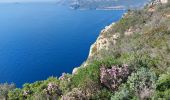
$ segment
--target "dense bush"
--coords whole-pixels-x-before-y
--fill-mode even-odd
[[[168,74],[164,74],[160,75],[160,76],[157,82],[157,86],[156,90],[157,90],[154,98],[170,99],[170,73],[166,73]]]
[[[120,85],[127,80],[128,75],[130,74],[130,70],[128,65],[124,65],[120,66],[113,66],[111,67],[113,68],[109,69],[104,66],[103,65],[101,69],[100,67],[100,80],[102,84],[103,84],[112,91],[116,91],[118,89],[119,85]]]
[[[92,64],[86,67],[82,68],[79,69],[77,73],[78,74],[73,75],[72,79],[71,77],[72,86],[73,88],[76,87],[84,85],[84,82],[85,84],[87,79],[88,81],[91,80],[97,82],[98,82],[99,78],[99,67],[97,63],[93,63],[95,64]]]
[[[146,68],[139,68],[141,69],[137,70],[137,72],[132,73],[132,74],[128,79],[127,83],[131,91],[134,91],[134,94],[138,96],[140,100],[141,98],[142,100],[145,99],[151,98],[151,97],[154,93],[156,86],[156,81],[157,77],[156,77],[155,73]]]
[[[15,85],[14,84],[10,84],[4,83],[6,84],[0,84],[0,99],[4,99],[2,98],[7,99],[8,95],[8,93],[9,91],[14,89],[15,87]]]
[[[59,86],[59,81],[58,79],[54,77],[51,77],[46,80],[44,81],[38,81],[34,83],[30,84],[26,83],[27,84],[24,84],[22,89],[15,89],[11,91],[8,93],[9,99],[14,100],[21,100],[25,99],[34,100],[34,98],[42,98],[42,97],[47,99],[50,98],[48,99],[53,98],[60,98],[60,97],[62,93],[58,86]]]
[[[120,100],[135,99],[135,100],[138,99],[140,100],[151,99],[155,92],[156,88],[156,78],[157,78],[155,74],[153,74],[155,73],[149,70],[150,69],[144,68],[143,67],[137,70],[137,71],[132,73],[129,77],[126,83],[122,84],[119,88],[119,90],[115,92],[113,96],[112,97],[111,96],[112,100]]]
[[[9,99],[10,100],[23,100],[24,98],[23,93],[22,95],[22,90],[20,89],[15,89],[13,90],[8,93]]]
[[[129,88],[126,84],[122,84],[119,88],[119,90],[114,93],[115,94],[111,96],[111,100],[126,100],[137,99],[137,96],[133,94],[132,90],[131,92]]]

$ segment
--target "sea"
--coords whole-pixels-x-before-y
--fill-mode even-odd
[[[87,59],[89,52],[90,47],[95,41],[99,35],[101,30],[113,22],[117,22],[122,16],[126,11],[124,10],[73,10],[66,6],[62,6],[55,3],[0,3],[0,83],[15,83],[17,87],[21,87],[25,83],[30,83],[34,82],[38,80],[44,80],[51,76],[55,77],[59,77],[63,72],[67,73],[71,73],[74,68],[79,66]]]

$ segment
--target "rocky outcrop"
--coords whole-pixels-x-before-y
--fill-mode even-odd
[[[109,50],[110,47],[116,44],[117,39],[119,39],[120,35],[120,33],[113,33],[113,34],[112,36],[108,36],[105,34],[109,33],[111,33],[109,32],[113,29],[112,27],[116,24],[114,23],[110,24],[110,25],[105,27],[101,32],[94,44],[91,45],[88,57],[87,59],[89,59],[94,56],[98,54],[101,50]],[[73,69],[72,74],[76,74],[78,70],[80,67],[77,67]],[[89,64],[88,61],[86,61],[81,65],[84,67],[85,67]],[[122,17],[126,16],[126,15],[125,13]]]
[[[164,4],[168,3],[168,0],[160,0],[161,3]]]
[[[78,70],[78,68],[74,68],[72,72],[72,74],[76,74]]]
[[[117,40],[118,38],[119,40],[120,34],[121,33],[112,33],[112,35],[106,36],[107,33],[111,31],[109,30],[112,30],[114,25],[116,24],[114,23],[111,24],[111,25],[104,27],[106,28],[102,30],[101,33],[94,44],[91,46],[89,54],[89,57],[91,57],[98,54],[100,52],[98,51],[105,50],[109,50],[110,47],[115,45]],[[168,0],[156,0],[152,2],[148,5],[149,7],[148,11],[150,12],[154,12],[155,10],[155,6],[160,4],[164,4],[168,3]],[[132,27],[131,27],[126,31],[125,30],[124,35],[128,36],[132,34],[138,30],[136,29],[135,29]],[[166,17],[170,18],[170,15],[168,14],[167,13]],[[124,17],[128,14],[123,14],[125,15],[121,17]]]
[[[112,29],[112,27],[114,24],[114,23],[110,25],[105,27],[106,28],[102,30],[100,35],[97,39],[95,43],[91,46],[89,54],[89,57],[91,57],[96,54],[100,51],[104,49],[105,50],[109,50],[109,48],[111,45],[115,45],[116,44],[116,40],[120,37],[120,34],[119,33],[115,33],[111,36],[109,36],[109,37],[105,35],[108,31]]]
[[[170,19],[170,13],[168,13],[164,15],[166,18]]]
[[[89,53],[88,58],[89,59],[95,56],[96,55],[100,54],[100,51],[104,50],[109,51],[111,47],[112,48],[115,44],[116,46],[117,41],[120,37],[120,33],[114,33],[110,32],[112,31],[115,24],[116,23],[112,23],[111,25],[105,27],[101,32],[99,36],[95,42],[95,43],[91,45]],[[148,5],[149,10],[148,8],[149,13],[150,12],[154,12],[156,10],[155,7],[160,4],[164,4],[168,3],[168,0],[156,0],[152,2]],[[140,29],[132,27],[131,27],[125,31],[124,34],[125,36],[129,36],[136,32],[138,32]],[[79,68],[74,68],[72,72],[74,74],[76,74],[78,69]],[[83,67],[87,66],[89,64],[86,60],[86,62],[82,64]],[[121,17],[123,18],[129,15],[127,14],[129,13],[126,13]],[[170,18],[170,14],[168,13],[169,14],[164,15],[168,18]],[[113,34],[109,34],[109,35],[108,37],[107,33],[111,33]]]
[[[131,29],[130,27],[127,31],[126,30],[124,34],[127,36],[129,36],[133,34],[136,30],[131,27]]]
[[[155,0],[149,4],[149,8],[148,10],[149,12],[153,12],[157,9],[156,8],[155,9],[156,5],[169,3],[168,2],[168,0]]]
[[[153,3],[152,1],[150,5],[155,5],[160,4],[164,4],[168,3],[168,0],[154,0]]]

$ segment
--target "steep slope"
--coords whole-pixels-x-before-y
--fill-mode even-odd
[[[138,10],[134,10],[128,11],[121,20],[116,23],[109,26],[102,30],[100,36],[91,48],[90,54],[85,64],[84,64],[74,72],[74,74],[64,74],[59,78],[52,77],[46,80],[42,81],[38,81],[34,83],[30,84],[25,84],[22,89],[4,88],[0,88],[0,95],[13,100],[59,100],[57,99],[65,100],[133,100],[144,100],[149,99],[158,100],[162,99],[165,100],[169,100],[170,90],[170,1],[165,2],[157,0],[146,6],[144,9]],[[1,87],[5,87],[2,84]]]
[[[137,35],[141,34],[140,35],[145,37],[146,36],[145,33],[151,33],[153,29],[153,31],[159,31],[159,27],[161,32],[161,27],[163,31],[165,29],[169,30],[170,27],[168,21],[169,23],[169,6],[167,2],[169,1],[165,0],[160,0],[162,1],[156,0],[156,1],[146,6],[147,7],[141,10],[132,10],[125,14],[121,20],[115,24],[116,23],[114,23],[109,26],[108,26],[103,30],[102,30],[100,35],[96,41],[91,47],[89,55],[89,59],[94,58],[99,56],[99,58],[101,57],[103,53],[101,52],[110,52],[113,48],[115,53],[117,51],[114,49],[118,49],[119,52],[122,50],[120,47],[122,41],[124,45],[125,42],[128,46],[127,40],[124,42],[125,39],[128,39],[133,40],[133,38],[132,37],[137,34]],[[124,47],[123,46],[123,52],[127,52],[131,51],[132,47],[129,47],[130,50],[129,51],[125,51],[124,49],[127,49]],[[166,3],[166,7],[164,7],[165,5]],[[119,46],[119,48],[117,47],[118,46]],[[149,37],[148,39],[150,39]]]

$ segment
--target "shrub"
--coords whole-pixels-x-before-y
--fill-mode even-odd
[[[129,87],[129,89],[133,91],[135,95],[137,95],[139,99],[146,99],[151,98],[151,97],[153,94],[155,90],[156,86],[155,87],[156,82],[156,78],[157,80],[155,73],[146,68],[142,68],[144,67],[140,68],[141,69],[137,70],[137,72],[132,73],[130,77],[128,79],[127,83]]]
[[[14,84],[10,84],[4,83],[6,84],[0,84],[0,99],[3,98],[7,99],[8,95],[8,92],[14,89],[15,87],[15,85]]]
[[[154,98],[170,99],[170,73],[166,73],[168,74],[164,74],[160,75],[159,80],[158,78],[157,85],[156,90],[157,90],[155,95]]]
[[[137,99],[137,97],[133,94],[132,90],[131,92],[130,90],[127,85],[128,84],[123,84],[118,88],[120,89],[113,94],[115,95],[112,95],[111,100],[128,100]]]
[[[103,84],[108,88],[113,91],[116,91],[118,89],[119,85],[120,85],[124,82],[125,82],[127,78],[130,73],[130,69],[129,69],[128,65],[121,65],[123,66],[118,67],[120,66],[112,66],[112,67],[111,69],[107,68],[104,66],[103,65],[101,69],[100,67],[100,80],[102,84]]]
[[[110,100],[111,96],[112,96],[112,92],[106,88],[103,87],[103,88],[98,91],[92,98],[92,100]]]
[[[58,86],[59,86],[59,81],[58,79],[54,77],[51,77],[46,80],[44,81],[38,81],[34,83],[31,84],[27,83],[24,84],[22,89],[15,89],[11,91],[10,91],[8,95],[10,100],[24,100],[22,99],[34,100],[34,98],[41,98],[41,96],[47,98],[51,98],[56,97],[54,98],[59,98],[61,94],[61,91]]]
[[[72,75],[71,74],[67,74],[63,73],[61,77],[59,77],[60,82],[59,85],[60,88],[63,92],[63,94],[71,90],[71,81],[70,83]]]
[[[73,77],[71,79],[72,87],[71,85],[72,88],[76,87],[80,87],[78,86],[85,84],[85,81],[88,80],[94,81],[98,83],[99,81],[99,66],[97,62],[92,64],[90,65],[89,65],[86,67],[85,67],[78,69],[78,70],[77,74],[73,75]]]
[[[23,93],[22,95],[22,90],[20,89],[15,89],[13,90],[8,93],[9,100],[23,100],[24,98]]]

